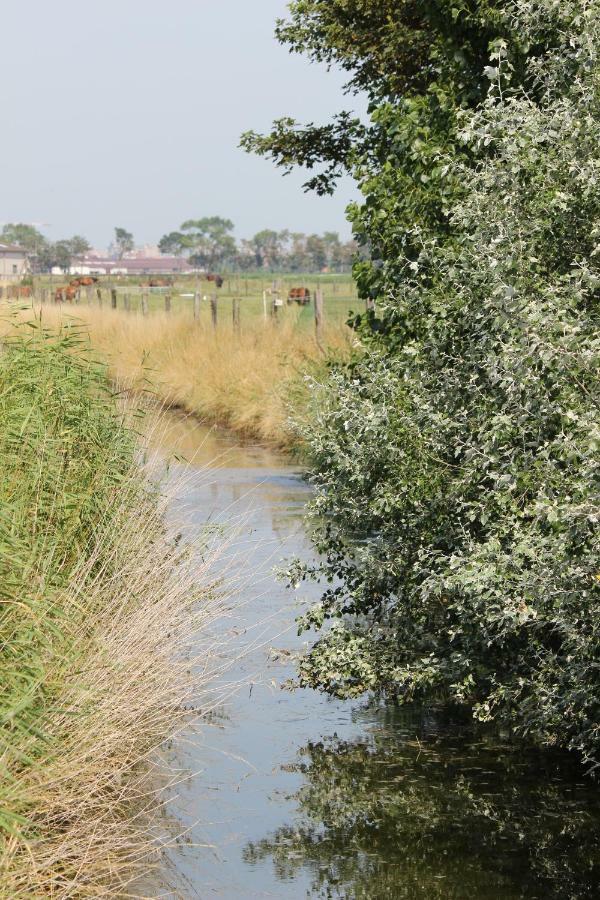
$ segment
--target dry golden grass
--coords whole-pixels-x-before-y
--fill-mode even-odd
[[[103,308],[55,306],[42,307],[43,320],[49,327],[72,320],[89,332],[92,345],[108,362],[111,376],[128,389],[155,391],[161,401],[179,407],[210,422],[224,425],[243,435],[280,446],[287,446],[294,442],[287,422],[290,405],[301,406],[305,390],[303,375],[316,373],[323,366],[325,355],[319,348],[312,333],[289,322],[270,324],[258,319],[238,336],[231,326],[220,325],[217,331],[195,323],[186,317],[155,312],[147,317]],[[350,331],[339,324],[326,329],[323,342],[329,355],[347,355],[350,347]]]
[[[173,533],[165,531],[163,509],[149,502],[135,517],[124,485],[122,511],[116,511],[60,597],[62,620],[69,623],[68,609],[86,607],[86,619],[74,614],[71,640],[78,652],[68,659],[48,656],[45,678],[61,685],[59,706],[48,709],[40,724],[47,749],[39,763],[24,766],[12,787],[12,806],[32,809],[22,827],[16,825],[0,850],[0,898],[137,897],[136,882],[160,862],[161,846],[173,840],[161,811],[161,799],[175,776],[161,757],[164,743],[189,721],[189,704],[207,712],[216,702],[210,687],[215,659],[207,629],[216,614],[217,602],[207,581],[211,561],[191,547],[177,551]],[[136,492],[137,473],[132,475],[132,490]],[[114,534],[115,522],[119,523],[117,541]],[[32,748],[40,742],[32,735]]]

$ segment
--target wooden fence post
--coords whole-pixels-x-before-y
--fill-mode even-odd
[[[99,306],[102,307],[103,301],[102,294],[102,290],[100,286],[98,286],[96,290],[98,302]]]
[[[240,333],[240,298],[233,298],[232,301],[233,328],[235,333],[238,334]]]
[[[217,294],[215,293],[211,295],[210,303],[211,309],[211,315],[213,327],[216,329],[217,325]]]
[[[172,294],[168,293],[165,296],[165,312],[170,314],[171,310],[171,295]]]
[[[111,299],[111,308],[113,309],[117,309],[117,291],[114,287],[110,289]]]
[[[126,312],[130,312],[130,299],[129,294],[125,294],[124,297],[124,308]]]
[[[141,301],[141,305],[142,315],[145,316],[148,314],[148,298],[146,292],[143,292],[142,295]]]
[[[90,285],[86,287],[86,291],[87,301],[88,305],[91,305],[92,301],[93,291],[93,287]]]
[[[194,320],[199,322],[200,316],[200,294],[198,290],[196,290],[194,296]]]
[[[315,292],[314,312],[315,316],[315,331],[317,344],[321,350],[323,350],[322,341],[323,313],[323,292],[318,288]]]

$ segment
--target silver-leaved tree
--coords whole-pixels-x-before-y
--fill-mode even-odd
[[[455,103],[453,140],[441,141],[423,131],[413,155],[428,160],[443,228],[433,228],[425,215],[406,222],[406,166],[393,157],[394,138],[401,143],[407,134],[406,97],[371,105],[375,122],[390,133],[387,153],[356,153],[355,172],[368,200],[351,211],[357,235],[376,250],[370,262],[359,264],[357,275],[374,285],[379,314],[360,324],[364,348],[351,365],[334,371],[327,383],[314,386],[312,416],[301,428],[312,461],[314,538],[323,560],[313,567],[294,565],[289,576],[295,585],[311,577],[325,580],[324,597],[299,624],[321,632],[300,666],[300,682],[343,697],[381,690],[404,700],[418,699],[463,706],[481,720],[502,722],[539,743],[567,747],[593,762],[600,752],[600,548],[598,539],[600,420],[600,0],[518,0],[494,5],[498,32],[479,75],[482,87],[476,103]],[[431,84],[413,106],[442,88]],[[414,185],[421,197],[429,176]]]

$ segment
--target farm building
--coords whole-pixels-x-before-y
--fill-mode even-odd
[[[29,273],[30,269],[26,251],[22,248],[16,245],[0,243],[0,283],[8,283],[18,281],[24,276]]]
[[[166,275],[189,274],[198,271],[184,258],[163,256],[157,257],[113,259],[89,256],[83,258],[70,268],[70,274],[75,275]]]

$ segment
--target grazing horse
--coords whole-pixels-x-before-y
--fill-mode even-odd
[[[291,288],[288,294],[288,304],[295,302],[299,305],[308,305],[311,300],[311,291],[307,288],[302,287],[300,288]]]
[[[72,303],[76,297],[81,287],[88,287],[98,283],[99,278],[91,276],[84,276],[71,279],[68,285],[58,287],[55,292],[54,296],[55,302],[61,302],[68,301]]]
[[[140,287],[168,287],[172,285],[172,279],[166,277],[162,278],[158,277],[151,277],[147,282],[141,283]]]
[[[76,279],[71,280],[70,285],[79,287],[83,286],[88,287],[98,283],[99,278],[91,276],[84,276]]]
[[[224,281],[223,277],[220,274],[210,273],[205,276],[206,280],[210,282],[214,282],[217,288],[222,288]]]
[[[54,299],[56,303],[67,301],[71,303],[73,302],[79,289],[79,285],[71,283],[69,285],[58,287],[55,292]]]

